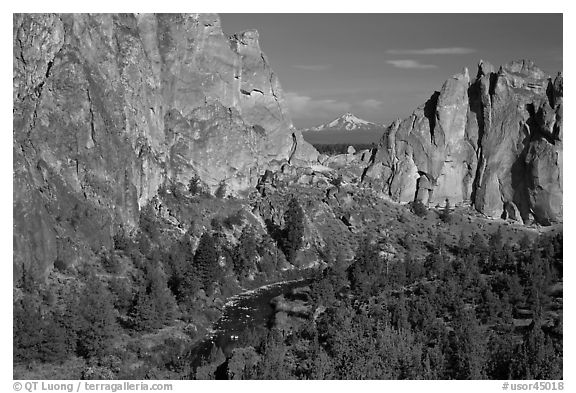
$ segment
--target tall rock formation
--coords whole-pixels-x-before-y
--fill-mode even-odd
[[[247,31],[226,38],[216,15],[88,15],[84,14],[42,15],[16,14],[13,18],[14,264],[16,277],[25,269],[42,276],[55,260],[70,261],[80,260],[101,247],[109,247],[116,225],[134,226],[137,222],[139,209],[156,194],[159,185],[169,179],[186,184],[196,175],[213,190],[223,181],[233,194],[253,186],[272,160],[315,161],[318,154],[293,126],[287,113],[278,79],[260,48],[257,31]]]
[[[442,205],[447,199],[453,204],[470,202],[476,209],[491,217],[510,217],[521,221],[533,219],[542,224],[562,221],[562,75],[550,78],[530,61],[514,61],[503,66],[497,71],[488,63],[480,62],[477,77],[471,82],[467,70],[454,76],[445,82],[440,92],[435,92],[424,105],[416,109],[409,118],[394,122],[386,131],[364,176],[365,181],[395,200],[405,202],[417,199],[432,205]]]

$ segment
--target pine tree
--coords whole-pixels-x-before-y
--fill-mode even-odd
[[[221,199],[223,199],[226,195],[227,189],[225,181],[221,181],[219,184],[219,185],[215,192],[215,197]]]
[[[174,297],[168,288],[166,279],[159,266],[156,265],[151,267],[147,271],[147,291],[153,302],[157,312],[159,321],[165,323],[174,317],[176,305]]]
[[[192,223],[189,229],[177,243],[173,247],[171,251],[168,255],[167,272],[168,278],[167,283],[168,287],[174,295],[179,304],[183,302],[188,303],[196,293],[197,291],[201,289],[200,274],[194,263],[194,259],[193,244],[191,240],[194,236],[193,230],[194,226]]]
[[[219,255],[213,236],[209,233],[205,232],[200,239],[199,245],[194,256],[194,264],[199,274],[202,287],[208,294],[212,294],[215,288],[214,286],[215,282],[219,280],[220,276],[220,266],[218,265]]]
[[[194,175],[190,180],[188,187],[189,192],[194,196],[203,193],[203,188],[202,183],[200,179],[197,175]]]
[[[292,198],[288,204],[288,208],[284,216],[285,225],[284,232],[283,251],[290,263],[294,263],[298,250],[303,246],[304,228],[304,213],[296,198]]]
[[[477,256],[479,261],[478,265],[482,268],[485,268],[489,261],[489,249],[485,239],[479,232],[475,232],[472,237],[469,248],[468,252],[469,254]]]
[[[485,376],[484,365],[486,364],[487,356],[486,350],[487,338],[475,316],[472,310],[465,309],[463,302],[459,301],[454,310],[453,321],[454,334],[450,336],[450,347],[447,351],[449,355],[450,371],[454,379],[481,379]]]
[[[154,209],[152,201],[151,201],[141,210],[140,215],[140,228],[141,232],[147,234],[150,238],[153,241],[157,240],[160,236],[157,219],[156,212]]]
[[[378,252],[377,247],[373,245],[370,238],[366,237],[362,241],[359,246],[353,263],[349,266],[348,271],[351,288],[360,296],[368,296],[379,289],[380,284],[384,284],[386,269],[386,263],[381,262]]]
[[[13,345],[15,358],[24,361],[28,361],[37,358],[39,353],[42,340],[42,335],[41,326],[42,318],[39,307],[31,295],[26,294],[23,298],[18,301],[14,306]]]
[[[504,245],[504,238],[501,227],[498,227],[497,231],[493,232],[489,238],[488,244],[490,248],[493,248],[501,251]]]
[[[243,230],[234,253],[234,269],[238,277],[242,277],[248,273],[253,268],[255,260],[258,256],[256,239],[253,232],[252,227],[246,226]]]
[[[84,357],[100,356],[106,353],[111,345],[111,341],[115,334],[116,326],[115,310],[113,306],[113,299],[109,292],[96,275],[92,274],[88,277],[79,301],[80,319],[80,324],[78,334],[78,345],[77,350],[79,354]]]
[[[532,241],[529,236],[528,234],[524,234],[524,235],[520,240],[519,244],[520,250],[530,250],[532,247]]]
[[[74,353],[76,349],[76,334],[67,323],[66,315],[54,312],[48,315],[43,322],[43,337],[40,352],[41,358],[43,361],[50,362],[62,361],[68,358],[70,354]]]
[[[236,380],[245,380],[252,379],[255,375],[257,365],[260,360],[260,357],[253,347],[247,347],[245,348],[237,348],[233,350],[232,356],[228,361],[227,373],[229,379]]]
[[[410,252],[406,251],[404,256],[404,260],[403,262],[405,266],[406,274],[406,278],[409,283],[419,280],[425,275],[424,268],[420,262],[416,260]]]
[[[528,333],[512,361],[511,372],[513,379],[558,379],[562,378],[562,359],[561,352],[555,349],[552,339],[543,333],[540,319],[535,321],[533,327]]]
[[[446,202],[444,207],[441,212],[440,217],[440,218],[443,222],[447,224],[451,223],[452,219],[452,217],[450,209],[450,204],[448,199],[446,199]]]
[[[157,269],[151,265],[151,261],[148,261],[148,263],[145,267],[144,275],[137,280],[137,287],[131,308],[129,312],[134,330],[139,331],[148,331],[160,328],[162,326],[163,320],[160,315],[161,309],[157,307],[151,292],[152,282],[158,278]]]
[[[136,331],[148,331],[162,327],[162,322],[157,308],[151,296],[144,290],[142,290],[136,295],[133,307],[130,313],[133,322],[133,326]]]
[[[413,213],[420,217],[424,217],[427,215],[428,211],[426,207],[420,199],[416,199],[412,204],[411,209]]]
[[[461,231],[460,234],[457,247],[457,254],[460,256],[465,256],[469,247],[467,237],[464,232],[465,231]]]

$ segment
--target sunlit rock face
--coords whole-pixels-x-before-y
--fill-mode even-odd
[[[14,249],[15,276],[21,273],[22,268],[44,274],[56,260],[80,261],[96,249],[110,246],[116,225],[133,226],[137,224],[139,209],[156,194],[159,186],[167,180],[187,183],[196,175],[213,191],[224,181],[229,193],[236,194],[253,186],[272,160],[287,160],[300,165],[315,161],[318,154],[292,125],[285,106],[279,81],[259,47],[257,31],[248,31],[228,37],[224,35],[217,15],[88,15],[84,14],[42,15],[15,15],[13,23]]]
[[[364,180],[395,200],[406,202],[418,199],[430,205],[443,205],[447,199],[451,204],[470,203],[479,211],[491,217],[509,217],[522,221],[534,220],[543,224],[562,221],[562,104],[563,86],[562,75],[550,78],[529,60],[509,62],[497,71],[487,62],[480,62],[477,77],[471,81],[467,70],[447,80],[440,91],[435,93],[407,119],[396,121],[387,129],[379,145],[373,161],[366,171]]]

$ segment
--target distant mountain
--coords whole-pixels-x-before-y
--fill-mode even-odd
[[[379,124],[373,123],[359,118],[351,113],[347,113],[330,122],[314,127],[302,131],[363,131],[380,130],[384,128],[384,126]]]

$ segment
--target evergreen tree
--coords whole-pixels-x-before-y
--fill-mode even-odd
[[[455,308],[454,318],[453,322],[454,334],[450,336],[448,353],[449,369],[453,378],[458,379],[482,379],[485,375],[484,365],[486,364],[486,337],[475,317],[474,312],[465,308],[463,302],[457,302],[459,303]]]
[[[188,303],[192,297],[201,287],[199,272],[194,263],[194,258],[193,245],[191,240],[194,236],[192,224],[189,229],[177,243],[173,247],[167,258],[167,285],[179,303],[183,302]]]
[[[167,281],[165,276],[158,265],[152,265],[147,271],[147,291],[153,302],[157,311],[159,320],[163,323],[167,322],[174,317],[176,305],[174,297],[167,286]]]
[[[429,211],[420,199],[417,199],[411,203],[411,211],[415,214],[420,217],[425,217]]]
[[[258,255],[256,239],[253,231],[250,226],[246,226],[243,230],[234,253],[234,270],[239,277],[242,277],[249,273],[250,269],[254,268],[254,263]]]
[[[532,241],[529,236],[528,234],[524,234],[519,243],[520,250],[530,250],[532,247]]]
[[[129,315],[132,317],[133,327],[136,331],[148,331],[160,328],[162,325],[161,320],[158,314],[159,314],[153,299],[145,290],[141,290],[135,297],[134,304]]]
[[[465,256],[469,247],[467,236],[465,235],[464,231],[461,231],[457,246],[457,251],[456,251],[459,256]]]
[[[469,249],[468,254],[472,256],[473,255],[477,257],[478,265],[480,269],[484,272],[488,270],[489,266],[489,258],[490,254],[488,246],[484,237],[479,232],[475,232],[472,237]]]
[[[379,291],[381,286],[386,283],[386,263],[381,262],[376,246],[372,244],[370,238],[365,238],[360,244],[353,263],[349,266],[348,271],[351,288],[360,296],[369,296]]]
[[[197,175],[194,175],[190,180],[188,187],[189,192],[194,196],[203,193],[204,191],[202,183],[200,179]]]
[[[425,274],[423,265],[415,259],[409,251],[406,251],[404,257],[404,261],[406,273],[407,282],[411,283],[422,278]]]
[[[268,335],[265,341],[262,345],[262,352],[263,354],[260,362],[258,363],[256,371],[256,378],[268,380],[273,379],[290,379],[291,375],[291,368],[287,358],[288,349],[280,336],[280,332],[272,330]]]
[[[311,295],[312,299],[314,299],[316,303],[324,305],[329,306],[336,300],[335,296],[335,292],[330,279],[328,277],[324,277],[313,285],[311,288]]]
[[[546,336],[542,330],[540,321],[536,320],[533,326],[526,336],[511,364],[511,373],[513,379],[562,379],[562,358],[561,354],[555,347],[550,337]]]
[[[158,224],[155,210],[154,209],[152,201],[151,201],[140,211],[140,229],[143,233],[148,235],[152,241],[156,241],[160,237],[160,233],[158,228]]]
[[[139,331],[147,331],[160,328],[166,322],[174,317],[175,305],[175,300],[167,285],[165,277],[158,266],[150,262],[146,268],[145,276],[141,284],[130,313],[134,324],[134,328]]]
[[[88,277],[80,297],[79,304],[80,316],[78,336],[78,344],[77,348],[78,354],[84,357],[100,356],[106,353],[110,347],[112,339],[116,331],[116,324],[115,311],[113,305],[113,299],[109,292],[96,275],[92,274]]]
[[[18,301],[14,306],[13,343],[14,353],[14,357],[22,361],[29,361],[38,358],[40,349],[42,342],[42,332],[41,327],[42,317],[39,306],[31,295],[26,294],[23,298]]]
[[[68,324],[69,321],[66,315],[55,312],[48,315],[43,322],[43,337],[40,354],[43,361],[50,362],[60,362],[66,360],[70,355],[76,351],[76,334]]]
[[[213,237],[210,233],[205,232],[200,239],[198,247],[194,256],[194,264],[199,274],[202,287],[208,294],[212,294],[215,288],[214,285],[220,278],[221,274],[220,267],[218,264],[219,260],[219,254]]]
[[[221,181],[219,184],[219,185],[215,192],[215,197],[221,199],[225,197],[226,196],[226,192],[227,190],[225,181]]]
[[[133,303],[133,299],[132,286],[130,280],[124,277],[112,277],[109,282],[109,288],[114,297],[114,307],[121,313],[127,313],[130,309]]]
[[[440,219],[445,223],[447,224],[451,223],[452,219],[450,204],[448,199],[446,199],[446,201],[445,205],[442,210],[440,215]]]
[[[490,379],[499,379],[503,380],[507,379],[511,379],[510,370],[512,358],[513,358],[515,350],[514,339],[509,333],[501,335],[493,332],[489,337],[487,351],[489,355],[487,360],[486,367],[487,377]]]
[[[303,246],[304,228],[304,213],[296,198],[292,198],[288,204],[288,208],[284,215],[285,226],[284,230],[283,249],[285,255],[290,263],[293,263],[296,257],[298,250]]]
[[[232,351],[232,356],[228,361],[227,373],[229,379],[236,380],[245,380],[252,379],[255,375],[256,371],[256,367],[261,357],[256,352],[253,347],[247,347],[245,348],[237,348]]]

